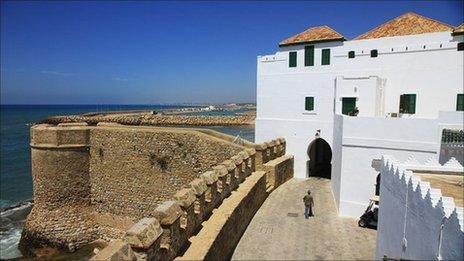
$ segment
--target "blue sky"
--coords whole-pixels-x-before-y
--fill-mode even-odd
[[[79,1],[69,2],[47,1],[43,2],[1,1],[1,104],[142,104],[196,102],[254,102],[256,83],[256,55],[275,53],[279,41],[312,26],[329,25],[350,39],[384,22],[408,11],[412,11],[454,25],[463,23],[464,1],[399,2],[377,1],[265,2],[228,1],[224,2],[207,1],[189,2],[183,1],[173,2]]]

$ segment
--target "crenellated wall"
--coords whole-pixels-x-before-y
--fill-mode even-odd
[[[32,246],[50,245],[73,249],[98,238],[108,239],[122,236],[127,228],[139,219],[146,216],[153,216],[153,210],[163,201],[171,198],[177,190],[187,185],[204,171],[242,151],[243,147],[199,132],[182,129],[124,126],[113,123],[102,123],[97,126],[88,126],[84,123],[62,123],[58,125],[41,124],[31,127],[31,144],[32,166],[35,205],[26,223],[21,242],[22,249],[27,250]]]
[[[207,260],[226,259],[230,256],[238,241],[253,216],[267,196],[274,188],[273,183],[268,182],[270,171],[258,171],[256,158],[265,159],[262,163],[274,168],[272,176],[277,176],[278,181],[290,178],[290,168],[282,168],[281,165],[287,165],[293,162],[293,156],[283,156],[285,141],[278,139],[267,143],[255,145],[256,149],[248,148],[215,166],[189,183],[190,187],[179,190],[174,196],[174,200],[165,201],[156,208],[154,218],[144,218],[128,229],[122,241],[113,241],[104,249],[96,254],[91,260],[116,260],[123,256],[129,259],[154,260],[172,260],[178,256],[182,260]],[[277,156],[283,160],[276,160]]]
[[[149,259],[156,257],[172,259],[188,248],[188,238],[199,230],[202,222],[210,217],[213,211],[243,183],[252,173],[263,168],[263,164],[285,154],[285,140],[279,139],[261,144],[246,142],[242,145],[233,144],[233,137],[215,132],[198,129],[161,128],[137,126],[125,126],[113,123],[100,123],[96,126],[89,126],[84,123],[62,123],[58,125],[41,124],[31,127],[31,143],[35,205],[26,222],[20,243],[20,247],[26,255],[32,255],[35,248],[50,246],[73,251],[97,239],[113,243],[98,254],[115,257],[114,248],[118,249],[118,255],[128,256],[135,255]],[[265,184],[264,192],[274,184]],[[286,179],[290,172],[286,170]]]
[[[395,259],[418,260],[461,260],[464,255],[463,208],[456,206],[455,201],[452,197],[443,196],[441,190],[433,187],[427,182],[421,180],[421,176],[414,173],[419,172],[439,172],[442,179],[444,174],[460,179],[461,189],[458,188],[458,197],[462,197],[463,168],[456,160],[442,166],[437,162],[430,160],[424,164],[419,164],[413,157],[404,163],[399,163],[393,156],[383,156],[381,168],[381,180],[379,218],[377,237],[376,259],[386,257]]]

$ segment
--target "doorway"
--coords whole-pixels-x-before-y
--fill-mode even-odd
[[[378,196],[379,196],[380,192],[380,185],[381,179],[381,175],[380,172],[377,176],[376,180],[375,189],[375,195]]]
[[[346,97],[342,98],[342,114],[346,115],[350,115],[348,114],[353,111],[356,106],[356,98],[350,97]]]
[[[310,159],[307,163],[308,177],[320,177],[330,179],[331,177],[331,167],[332,151],[329,144],[325,140],[321,138],[317,138],[311,142],[308,147],[307,153]]]

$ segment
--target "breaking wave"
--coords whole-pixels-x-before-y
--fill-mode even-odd
[[[17,258],[22,256],[18,248],[18,246],[21,235],[22,230],[27,216],[30,212],[33,206],[33,200],[29,200],[4,208],[0,209],[0,259],[6,259]]]

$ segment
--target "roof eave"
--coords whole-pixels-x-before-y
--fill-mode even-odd
[[[452,32],[451,35],[454,36],[460,35],[464,35],[464,31],[460,31],[458,32]]]
[[[321,40],[307,41],[302,42],[286,43],[283,44],[279,43],[279,47],[294,46],[298,45],[313,44],[326,42],[339,41],[346,41],[346,40],[343,36],[342,38],[332,39]]]

